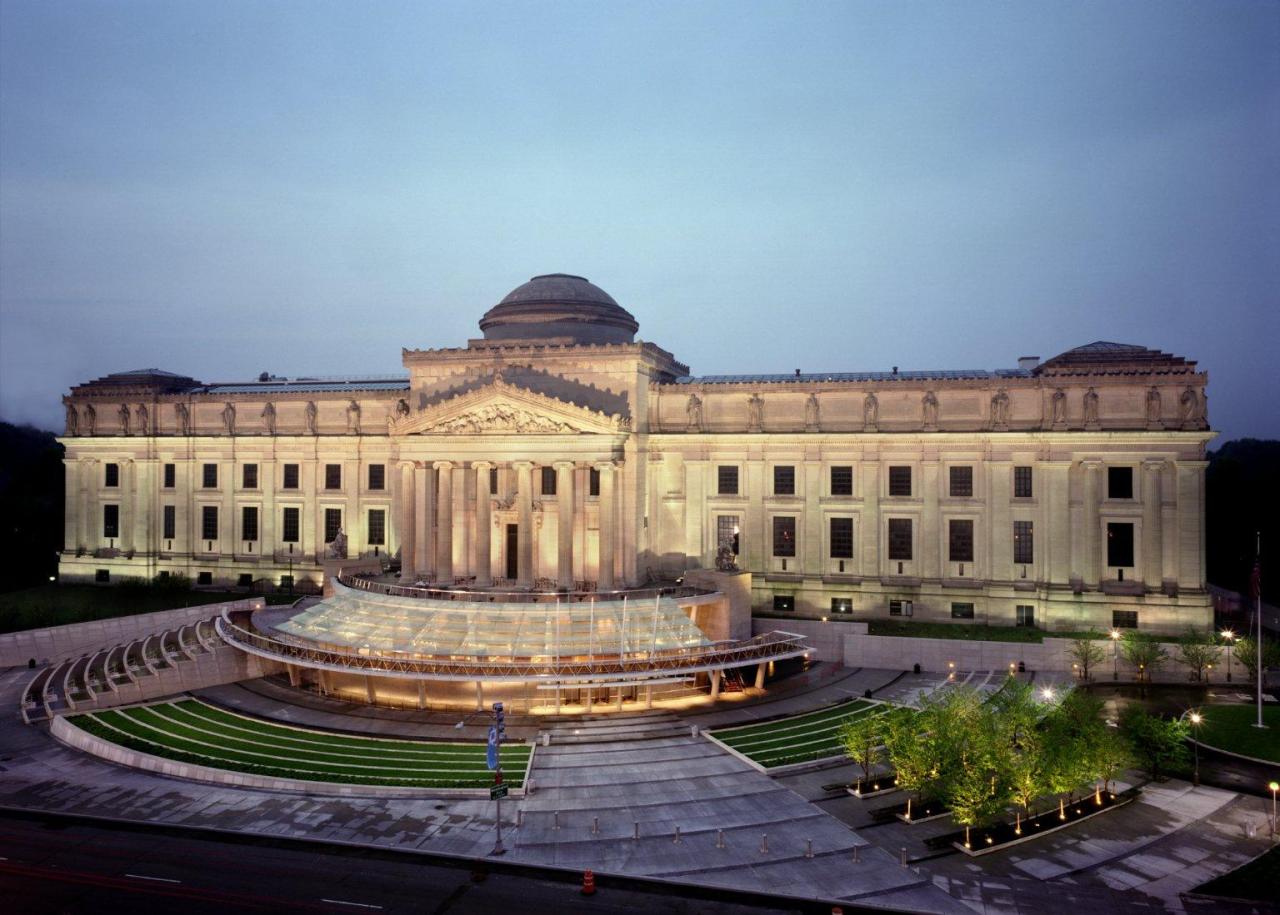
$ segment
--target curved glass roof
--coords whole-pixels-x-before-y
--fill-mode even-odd
[[[423,599],[359,591],[335,582],[335,594],[271,626],[279,634],[374,655],[403,654],[434,657],[506,658],[588,658],[698,648],[712,644],[672,597],[651,597],[647,599],[548,603],[490,602],[479,592],[475,601]]]

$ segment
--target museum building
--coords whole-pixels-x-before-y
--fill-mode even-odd
[[[374,570],[366,584],[346,577],[331,600],[346,600],[378,579],[418,588],[511,595],[600,594],[696,578],[696,570],[736,567],[748,574],[750,604],[757,617],[960,621],[1064,630],[1116,626],[1171,633],[1212,620],[1205,584],[1204,493],[1207,376],[1188,359],[1139,346],[1099,342],[1006,369],[694,376],[671,352],[635,338],[638,322],[605,292],[581,277],[551,273],[517,287],[479,320],[483,336],[457,348],[403,351],[407,377],[345,379],[260,377],[255,381],[210,384],[156,369],[121,372],[77,386],[66,397],[66,503],[62,579],[106,582],[180,574],[206,585],[316,590],[337,568]],[[673,642],[706,642],[705,633],[681,630],[678,592],[645,619],[671,628]],[[543,633],[544,651],[559,644]]]

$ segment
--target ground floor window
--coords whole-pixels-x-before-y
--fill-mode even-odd
[[[831,598],[831,614],[838,614],[847,615],[852,613],[852,599],[845,597]]]
[[[326,544],[333,543],[336,539],[342,527],[342,510],[335,508],[326,508],[324,512],[324,541]]]
[[[282,526],[282,541],[286,543],[297,543],[300,538],[300,509],[296,507],[285,507],[283,511]]]
[[[794,516],[774,516],[773,521],[773,556],[783,558],[793,558],[796,554],[796,520]]]
[[[110,581],[110,574],[108,569],[99,569],[95,571],[95,582],[102,583],[106,583]]]
[[[739,554],[739,516],[719,515],[717,519],[717,549],[727,541],[731,547],[735,556]]]
[[[904,616],[909,617],[913,615],[913,602],[908,600],[889,600],[889,616]]]
[[[951,602],[951,615],[953,619],[966,619],[970,620],[974,618],[974,612],[975,604],[966,602]]]
[[[294,583],[294,579],[292,575],[286,575],[280,575],[280,587],[285,588],[292,589]]]
[[[218,539],[218,508],[215,506],[202,506],[201,523],[202,539],[209,541],[214,541]]]
[[[1015,609],[1015,625],[1019,627],[1035,628],[1034,606],[1030,605],[1017,605]]]
[[[238,577],[238,587],[252,587],[252,573],[241,573]]]
[[[1111,567],[1132,567],[1134,563],[1134,525],[1130,523],[1108,523],[1106,539],[1107,565]]]
[[[165,505],[163,508],[163,529],[162,538],[169,540],[176,539],[176,506],[172,505]]]
[[[107,504],[103,506],[103,537],[109,539],[115,539],[119,537],[119,506],[114,504]]]
[[[258,523],[258,510],[256,506],[242,506],[242,539],[245,541],[257,541],[259,538]]]
[[[379,509],[370,509],[368,516],[368,544],[380,546],[385,544],[385,510]]]
[[[212,585],[213,581],[211,572],[207,571],[198,572],[197,581],[197,585]]]
[[[1119,629],[1138,629],[1138,611],[1117,610],[1113,610],[1112,617],[1112,628]]]
[[[795,598],[791,595],[775,595],[773,598],[773,610],[776,612],[793,612],[795,608]]]

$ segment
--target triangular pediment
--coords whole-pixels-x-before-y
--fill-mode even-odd
[[[438,434],[610,434],[629,430],[629,418],[597,411],[521,387],[498,375],[489,383],[389,421],[389,432],[393,435]]]

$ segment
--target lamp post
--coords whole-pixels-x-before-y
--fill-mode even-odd
[[[1192,727],[1193,738],[1193,745],[1195,757],[1193,777],[1193,785],[1197,786],[1200,784],[1199,757],[1198,751],[1199,745],[1198,733],[1199,727],[1203,720],[1202,715],[1198,712],[1191,712],[1189,716],[1189,720]]]
[[[1114,663],[1113,680],[1118,681],[1118,645],[1121,634],[1118,629],[1113,628],[1110,632],[1110,637],[1113,642],[1113,657]]]
[[[1226,643],[1226,664],[1227,668],[1226,681],[1230,683],[1232,679],[1231,666],[1231,650],[1233,642],[1236,637],[1234,631],[1228,628],[1221,632],[1221,636]]]
[[[1277,829],[1277,792],[1280,792],[1280,783],[1273,781],[1269,783],[1268,787],[1272,794],[1273,798],[1273,806],[1271,822],[1271,833],[1273,837],[1276,835]]]

